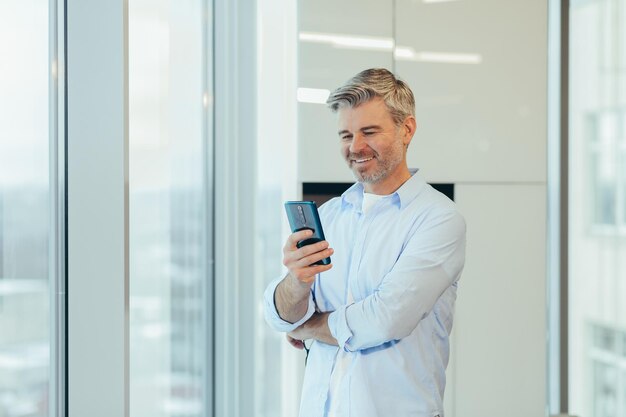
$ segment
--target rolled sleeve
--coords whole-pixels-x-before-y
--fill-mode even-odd
[[[339,308],[333,312],[329,314],[328,319],[328,326],[330,331],[332,335],[337,341],[340,349],[345,350],[346,342],[354,335],[348,324],[346,318],[346,311],[348,307],[347,305]]]
[[[311,293],[309,293],[307,312],[300,320],[294,323],[291,323],[282,319],[279,314],[275,305],[274,299],[274,295],[277,287],[283,279],[282,277],[271,282],[266,289],[264,295],[264,315],[266,321],[270,327],[277,331],[284,332],[291,332],[307,321],[315,313],[315,305]]]

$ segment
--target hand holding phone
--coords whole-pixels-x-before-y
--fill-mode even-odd
[[[325,240],[324,234],[316,204],[312,201],[288,201],[284,204],[292,232],[295,233],[304,230],[311,230],[312,234],[308,238],[298,241],[296,246],[299,248],[320,242]],[[329,265],[331,262],[330,256],[311,264],[314,265]]]

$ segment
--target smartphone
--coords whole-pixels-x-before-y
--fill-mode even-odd
[[[308,229],[313,231],[313,235],[309,238],[302,240],[297,243],[298,248],[325,240],[323,231],[316,204],[314,201],[286,201],[285,207],[290,226],[293,233],[303,230]],[[327,265],[331,263],[330,256],[312,264],[315,265]]]

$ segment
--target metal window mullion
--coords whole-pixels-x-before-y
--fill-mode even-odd
[[[128,142],[128,0],[66,0],[67,45],[66,49],[67,99],[67,222],[68,372],[68,417],[129,417],[129,376],[128,372],[129,344],[129,325]]]
[[[203,392],[204,409],[207,415],[214,416],[215,412],[215,327],[214,323],[215,307],[214,290],[215,286],[214,249],[214,203],[215,199],[214,188],[214,148],[213,97],[214,93],[213,60],[213,23],[214,9],[213,0],[203,0],[202,4],[203,12],[202,20],[203,36],[202,42],[203,86],[203,121],[202,125],[203,189],[203,221],[204,229],[201,246],[204,250],[203,270],[206,274],[201,288],[206,308],[202,309],[204,321],[206,351],[203,360],[204,377],[202,386]]]
[[[67,326],[66,303],[66,255],[65,154],[65,81],[64,60],[65,4],[63,0],[49,0],[49,61],[50,65],[49,78],[49,180],[50,206],[49,259],[50,308],[50,329],[49,416],[66,416],[67,382],[66,376],[67,356],[66,342]]]
[[[548,316],[547,361],[546,365],[548,382],[547,386],[548,412],[552,414],[568,413],[568,328],[569,324],[568,309],[568,248],[569,150],[568,143],[569,115],[569,0],[549,0],[548,5],[549,15],[548,58],[548,235],[548,255],[547,259],[548,277]]]

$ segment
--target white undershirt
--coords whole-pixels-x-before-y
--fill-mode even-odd
[[[346,410],[340,409],[339,402],[335,400],[338,396],[340,392],[340,385],[347,382],[342,380],[352,360],[354,353],[344,351],[339,349],[336,356],[335,363],[331,376],[329,391],[329,398],[330,404],[328,417],[338,417],[344,415]],[[388,196],[368,193],[364,192],[363,196],[362,209],[364,215],[379,201]],[[348,284],[346,304],[354,304],[354,299],[349,284]]]
[[[386,195],[380,195],[364,192],[363,197],[362,208],[362,212],[365,214],[379,201],[384,198],[388,196]]]

